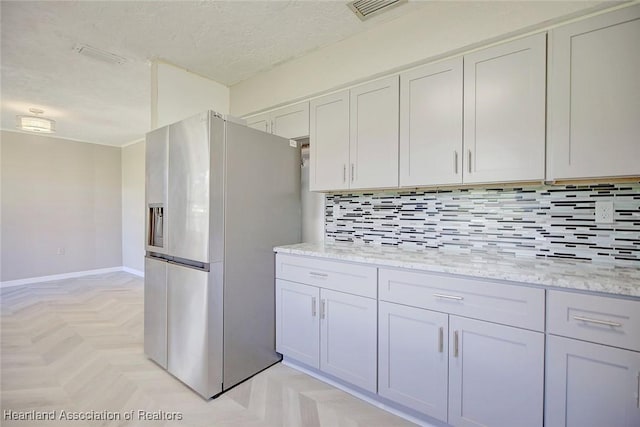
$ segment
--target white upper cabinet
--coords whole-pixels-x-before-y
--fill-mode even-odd
[[[315,191],[340,190],[349,188],[348,176],[349,162],[349,91],[343,91],[310,101],[310,190]]]
[[[549,106],[549,180],[557,179],[640,175],[640,46],[640,6],[633,6],[554,29],[550,33]]]
[[[399,84],[398,76],[394,76],[350,89],[350,189],[398,187],[398,160]]]
[[[275,134],[290,139],[305,137],[309,135],[309,102],[303,102],[266,113],[255,115],[246,119],[248,127],[254,128],[265,132]]]
[[[475,183],[544,180],[545,159],[545,114],[546,34],[542,33],[479,51],[464,56],[464,145],[465,151],[463,159],[465,183]]]
[[[463,143],[463,115],[463,59],[459,58],[428,65],[400,74],[400,187],[414,187],[424,185],[462,184],[462,171],[461,166]]]
[[[256,129],[260,130],[264,132],[270,133],[270,118],[269,113],[263,113],[265,114],[260,114],[250,117],[246,119],[247,126]]]
[[[271,112],[271,133],[290,139],[305,137],[309,135],[309,102],[303,102]]]

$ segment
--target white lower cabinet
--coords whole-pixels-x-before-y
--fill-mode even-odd
[[[455,316],[450,316],[449,381],[449,410],[448,423],[454,426],[530,427],[543,425],[544,365],[544,334],[542,333]]]
[[[376,365],[377,341],[377,304],[375,299],[324,289],[320,289],[320,369],[325,372],[371,392],[376,393],[377,369]]]
[[[291,357],[305,364],[315,368],[319,368],[319,346],[320,342],[319,319],[317,308],[319,297],[319,288],[282,280],[276,280],[276,351]]]
[[[379,375],[378,392],[381,396],[438,419],[447,421],[448,376],[448,316],[445,314],[403,305],[380,301],[379,306]]]
[[[617,298],[552,290],[547,293],[547,317],[546,386],[545,427],[593,427],[600,426],[635,427],[640,426],[640,342],[638,334],[640,330],[640,300]]]
[[[381,301],[379,307],[379,395],[455,426],[490,426],[494,427],[529,426],[543,426],[544,338],[542,333]]]
[[[640,313],[640,300],[507,284],[500,281],[332,260],[320,257],[279,254],[276,259],[276,350],[289,358],[362,390],[377,394],[380,402],[458,427],[640,427]]]
[[[547,360],[545,427],[599,427],[603,426],[632,427],[640,426],[640,353],[632,351],[551,335],[547,339]]]
[[[276,279],[276,350],[287,357],[324,372],[373,393],[376,393],[377,377],[377,304],[375,299],[288,281]]]

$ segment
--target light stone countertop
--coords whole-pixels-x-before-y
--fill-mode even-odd
[[[303,243],[273,248],[278,253],[300,255],[410,269],[469,276],[554,287],[606,293],[624,296],[640,297],[640,268],[628,267],[618,267],[584,261],[558,260],[518,257],[494,253],[476,253],[468,254],[438,249],[413,250],[391,247],[345,243]]]

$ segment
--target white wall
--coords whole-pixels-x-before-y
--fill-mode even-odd
[[[248,79],[231,87],[231,114],[238,116],[312,96],[408,66],[470,48],[531,26],[543,27],[559,17],[611,2],[551,1],[513,1],[507,2],[471,1],[455,2],[433,2],[415,13],[387,22],[342,41],[317,50]]]
[[[39,135],[2,131],[0,135],[2,200],[0,205],[2,219],[1,228],[2,249],[1,256],[2,272],[1,281],[5,281],[107,268],[120,267],[122,263],[122,248],[121,167],[120,148],[72,141]]]
[[[153,62],[151,70],[151,128],[155,129],[181,120],[206,110],[210,109],[223,114],[229,114],[230,94],[229,88],[219,83],[170,64],[162,62]]]
[[[145,225],[145,141],[142,140],[122,148],[121,154],[122,170],[122,265],[127,269],[134,270],[139,273],[144,272],[144,259],[145,249],[144,245]]]

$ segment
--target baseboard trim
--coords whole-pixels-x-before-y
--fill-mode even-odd
[[[289,359],[285,356],[283,359],[282,364],[304,373],[326,383],[368,403],[381,409],[398,416],[423,427],[436,427],[447,425],[443,423],[431,424],[425,420],[412,415],[401,409],[382,402],[376,398],[374,394],[365,391],[361,392],[350,387],[340,382],[326,376],[312,368],[299,364],[294,360]]]
[[[29,278],[5,281],[0,282],[0,289],[8,287],[20,286],[35,283],[46,282],[86,276],[116,272],[122,271],[142,277],[144,277],[144,272],[126,267],[119,266],[115,267],[81,271],[61,274],[33,277]]]
[[[123,266],[122,269],[122,271],[135,275],[140,277],[144,277],[144,272],[139,270],[138,270]]]

